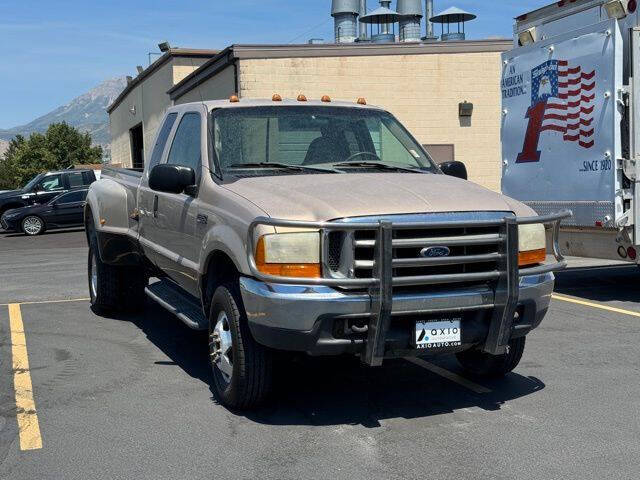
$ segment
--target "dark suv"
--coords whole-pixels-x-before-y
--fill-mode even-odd
[[[0,193],[0,218],[7,210],[14,209],[36,204],[45,204],[60,194],[71,190],[88,186],[97,179],[93,170],[85,169],[68,169],[70,170],[54,171],[40,174],[35,177],[22,189]]]

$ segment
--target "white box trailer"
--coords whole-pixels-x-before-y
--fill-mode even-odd
[[[502,93],[502,192],[526,203],[540,214],[566,209],[573,210],[573,217],[563,223],[560,238],[561,252],[570,255],[638,262],[636,251],[640,243],[640,197],[636,159],[640,153],[640,32],[637,0],[563,0],[516,18],[513,50],[503,54]]]

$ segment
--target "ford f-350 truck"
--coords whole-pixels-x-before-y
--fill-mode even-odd
[[[364,98],[357,103],[281,99],[277,94],[272,101],[243,100],[209,101],[171,107],[167,111],[143,173],[122,169],[105,169],[101,180],[90,186],[85,215],[89,246],[88,275],[91,303],[96,309],[132,309],[140,306],[147,295],[194,329],[208,330],[214,385],[221,401],[229,407],[249,408],[261,402],[269,391],[274,350],[305,352],[312,355],[355,354],[372,367],[389,358],[455,354],[465,368],[477,375],[502,376],[516,367],[522,355],[527,334],[539,325],[548,308],[554,283],[553,271],[566,266],[554,242],[556,260],[546,263],[545,224],[557,233],[560,221],[571,213],[565,212],[539,217],[526,205],[466,181],[466,169],[459,161],[436,166],[425,150],[388,111],[366,105]]]

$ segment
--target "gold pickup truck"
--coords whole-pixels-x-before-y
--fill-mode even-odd
[[[388,111],[367,105],[363,99],[352,103],[299,99],[241,100],[234,96],[229,100],[186,104],[168,108],[143,172],[121,169],[105,169],[101,179],[90,187],[84,219],[89,243],[88,274],[91,302],[96,309],[135,309],[149,296],[192,328],[208,331],[214,386],[223,404],[236,408],[250,408],[260,403],[270,391],[273,350],[306,352],[311,355],[355,354],[372,367],[389,358],[455,354],[465,368],[478,375],[504,375],[516,367],[522,355],[527,334],[539,325],[547,310],[554,283],[553,271],[566,266],[557,248],[557,228],[569,212],[540,217],[523,204],[467,181],[465,165],[455,161],[437,166],[425,150]],[[547,248],[556,255],[552,263],[545,263]]]

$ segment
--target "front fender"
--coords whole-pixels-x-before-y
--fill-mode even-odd
[[[207,231],[203,239],[200,256],[199,269],[201,276],[207,274],[208,261],[212,253],[219,251],[224,253],[231,259],[240,274],[248,275],[250,271],[246,257],[246,239],[241,238],[235,230],[229,226],[224,224],[217,224]]]

